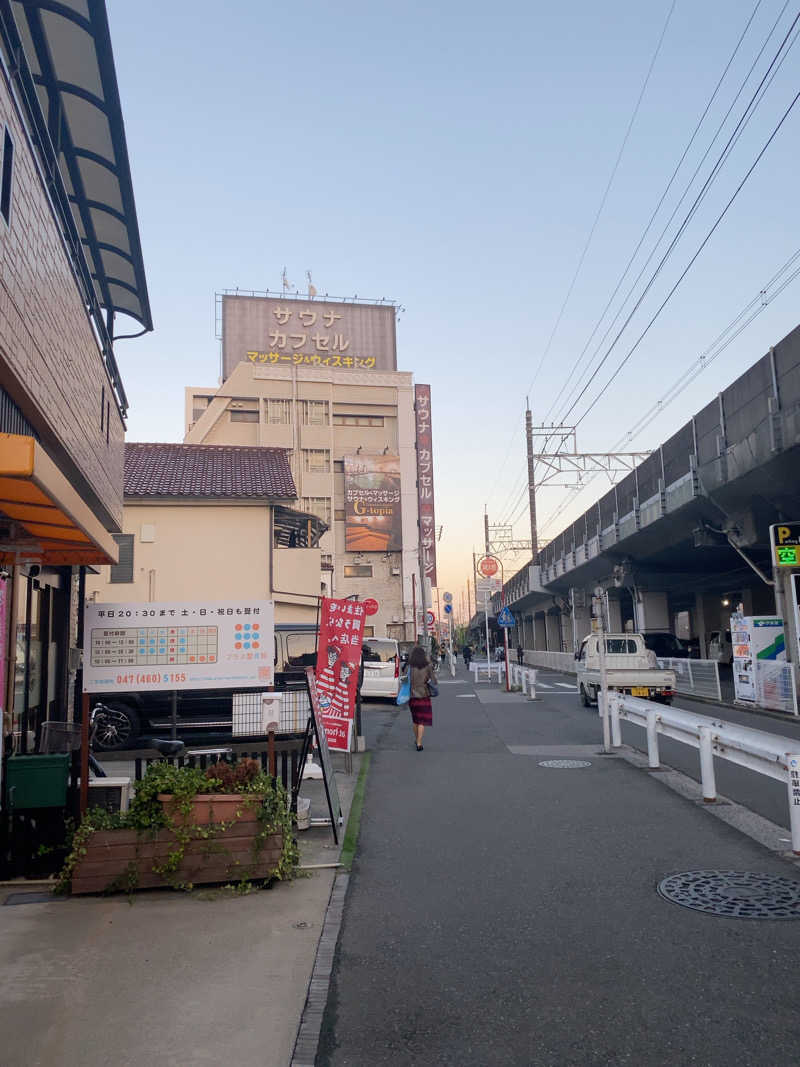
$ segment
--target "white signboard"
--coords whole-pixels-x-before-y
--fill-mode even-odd
[[[86,603],[84,623],[83,688],[88,693],[252,687],[262,687],[274,684],[274,609],[272,601],[254,600],[118,604]]]

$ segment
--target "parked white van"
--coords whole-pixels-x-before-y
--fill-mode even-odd
[[[362,698],[381,697],[396,699],[399,691],[400,679],[400,652],[397,640],[383,637],[371,637],[363,639],[363,659],[364,675],[360,691]]]

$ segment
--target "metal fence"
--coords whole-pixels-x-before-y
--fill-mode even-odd
[[[778,711],[798,716],[798,709],[794,670],[794,664],[786,662],[754,659],[753,664],[757,704],[766,709]]]
[[[266,736],[269,721],[277,721],[279,725],[277,734],[290,734],[304,731],[309,717],[309,699],[307,690],[303,688],[273,692],[251,691],[234,693],[232,704],[232,733],[234,737]]]
[[[524,650],[524,663],[529,666],[554,670],[575,675],[577,669],[574,653]]]
[[[660,765],[658,734],[699,749],[702,793],[704,802],[713,803],[717,798],[714,764],[714,757],[726,760],[782,782],[787,786],[792,848],[795,854],[800,854],[800,741],[790,738],[710,718],[699,714],[610,691],[607,696],[609,714],[611,721],[611,745],[616,748],[622,745],[620,720],[626,720],[646,730],[646,735],[649,767],[656,770]]]
[[[674,671],[676,680],[676,692],[683,695],[701,697],[721,701],[722,697],[719,674],[719,665],[717,661],[685,658],[659,658],[658,662],[660,669],[669,669]]]

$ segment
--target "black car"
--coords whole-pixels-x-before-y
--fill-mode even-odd
[[[94,745],[99,751],[136,748],[140,738],[151,736],[169,737],[172,726],[173,696],[171,691],[123,692],[93,695],[92,707],[101,702],[107,710],[98,719]],[[193,734],[201,738],[209,732],[231,736],[233,695],[238,689],[208,689],[204,690],[179,690],[176,694],[176,718],[179,735],[185,741]],[[275,689],[302,689],[305,685],[305,668],[316,664],[317,627],[312,624],[275,623]]]
[[[657,658],[688,658],[690,654],[686,645],[671,632],[651,632],[642,634],[646,648],[653,651]]]

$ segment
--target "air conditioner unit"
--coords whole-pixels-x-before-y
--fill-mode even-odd
[[[391,571],[391,575],[394,576],[400,576],[401,574],[401,569],[399,568],[392,568]]]
[[[400,617],[396,616],[395,616],[393,617],[392,618],[392,623],[397,624],[397,623],[401,623],[403,621]]]
[[[89,807],[99,807],[110,812],[128,812],[132,789],[132,783],[130,778],[124,777],[108,777],[89,780]]]

